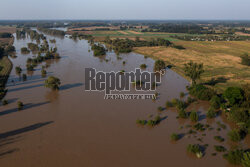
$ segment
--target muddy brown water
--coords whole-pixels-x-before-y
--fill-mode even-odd
[[[0,166],[9,167],[17,166],[22,167],[76,166],[95,167],[132,167],[137,166],[141,167],[154,166],[162,167],[169,166],[229,166],[220,153],[216,156],[211,155],[214,151],[213,145],[223,145],[230,149],[231,143],[227,141],[221,144],[214,141],[213,136],[220,135],[227,139],[226,134],[231,127],[227,124],[227,130],[218,131],[214,130],[197,133],[197,137],[186,135],[179,141],[174,143],[169,140],[172,132],[185,134],[189,129],[184,127],[182,130],[178,127],[190,124],[190,120],[176,120],[177,112],[172,108],[159,113],[156,107],[165,106],[165,101],[179,97],[180,92],[186,92],[185,87],[190,83],[174,72],[169,69],[162,79],[162,84],[156,89],[160,94],[158,101],[146,100],[103,100],[104,92],[84,92],[84,68],[92,67],[102,71],[133,71],[142,64],[147,64],[149,72],[153,70],[154,60],[134,53],[120,55],[120,61],[114,53],[109,52],[106,57],[109,61],[94,57],[92,52],[89,52],[90,46],[86,40],[77,41],[67,38],[55,38],[47,35],[48,39],[56,39],[56,44],[61,60],[48,62],[50,66],[47,70],[48,74],[61,78],[61,91],[54,92],[44,87],[44,80],[41,76],[41,65],[39,65],[33,73],[28,75],[27,81],[23,82],[15,73],[15,67],[20,65],[23,69],[23,73],[26,73],[25,66],[27,58],[35,55],[31,54],[25,55],[20,54],[20,48],[26,46],[30,39],[15,40],[14,45],[17,51],[17,58],[11,59],[14,66],[7,85],[9,91],[6,97],[10,104],[6,106],[0,106]],[[200,160],[186,153],[186,148],[189,143],[209,144],[204,157]],[[214,129],[218,127],[215,121],[221,121],[221,117],[209,122],[204,116],[205,112],[209,107],[208,102],[199,102],[190,106],[188,110],[194,109],[199,111],[202,117],[200,122],[209,123]],[[150,115],[156,116],[158,114],[165,118],[159,125],[153,128],[137,126],[136,119],[149,119]],[[20,99],[25,105],[24,110],[17,112],[17,103]],[[196,141],[198,137],[203,137],[203,142]],[[122,61],[126,61],[126,65],[122,65]],[[205,137],[200,136],[205,133]]]

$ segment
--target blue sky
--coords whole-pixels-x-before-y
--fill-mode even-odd
[[[250,20],[250,0],[1,0],[0,5],[0,19],[66,19],[167,19],[231,19]]]

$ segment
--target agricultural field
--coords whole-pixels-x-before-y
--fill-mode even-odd
[[[203,63],[204,65],[205,72],[202,76],[202,81],[209,81],[214,78],[218,83],[214,86],[222,90],[229,86],[238,86],[245,83],[250,83],[250,67],[241,64],[241,56],[245,53],[250,54],[250,41],[227,41],[223,42],[221,41],[213,42],[179,41],[175,41],[174,44],[182,46],[187,49],[179,50],[174,48],[158,47],[145,47],[135,48],[134,51],[141,54],[145,55],[150,56],[157,59],[161,59],[167,62],[173,66],[172,69],[176,71],[184,76],[183,68],[185,63],[192,61],[199,63]]]

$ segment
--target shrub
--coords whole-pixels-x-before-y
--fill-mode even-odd
[[[45,80],[45,87],[50,88],[53,90],[58,90],[61,83],[59,78],[58,78],[51,76],[50,77],[49,76],[47,80]]]
[[[231,141],[237,142],[241,140],[241,136],[238,130],[234,129],[232,131],[228,132],[228,137],[229,137]]]
[[[223,97],[228,101],[231,106],[235,105],[236,104],[240,104],[243,100],[244,99],[243,90],[241,88],[237,87],[231,87],[227,88],[223,94]]]
[[[195,154],[198,158],[202,158],[203,154],[201,146],[197,144],[189,144],[187,148],[187,150],[190,154],[191,153]]]
[[[191,97],[188,97],[187,99],[187,103],[190,104],[194,102],[196,100]]]
[[[47,71],[43,69],[42,68],[41,73],[42,77],[45,77],[47,75]]]
[[[177,133],[172,133],[171,135],[171,139],[172,141],[176,141],[180,139],[180,135],[176,134]]]
[[[22,70],[20,66],[16,66],[18,67],[15,67],[16,72],[19,76],[21,74]]]
[[[199,116],[197,112],[193,111],[190,113],[190,118],[192,122],[197,122],[199,118]]]
[[[155,60],[154,69],[156,71],[161,71],[161,70],[166,68],[165,62],[161,60],[157,60],[156,62]]]
[[[234,122],[237,123],[243,122],[246,123],[248,122],[250,116],[249,115],[249,111],[247,109],[243,108],[242,108],[235,107],[231,108],[231,111],[227,113],[228,117],[229,120]]]
[[[22,75],[23,81],[26,81],[27,79],[27,75],[25,74]]]
[[[187,118],[188,116],[187,112],[183,109],[181,109],[178,114],[179,118]]]
[[[244,153],[243,152],[243,156],[241,160],[243,166],[245,167],[249,167],[250,165],[250,152],[249,151]]]
[[[183,92],[180,93],[180,98],[183,98],[185,95],[185,93]]]
[[[224,138],[223,138],[220,136],[214,136],[214,139],[219,142],[224,142]]]
[[[146,69],[147,67],[147,65],[145,64],[141,64],[140,67],[142,69]]]
[[[229,163],[236,165],[240,165],[242,160],[244,151],[243,150],[235,149],[237,150],[232,150],[228,152],[228,153],[223,156],[226,160],[228,160]]]
[[[173,107],[173,104],[169,101],[166,102],[166,107]]]
[[[33,71],[34,70],[34,66],[30,64],[28,64],[26,65],[27,71]]]
[[[156,109],[159,111],[163,111],[164,109],[164,108],[160,106]]]
[[[21,101],[19,101],[17,102],[18,110],[22,110],[24,105]]]
[[[180,100],[177,100],[176,106],[178,108],[176,109],[183,110],[186,108],[186,105],[187,107],[186,103]]]
[[[217,152],[224,152],[228,149],[224,148],[226,147],[220,146],[215,145],[214,148]]]
[[[250,66],[250,56],[248,54],[244,54],[241,58],[241,64],[243,65]]]
[[[192,87],[188,88],[189,92],[192,96],[194,96],[201,100],[209,100],[216,94],[215,91],[210,88],[208,88],[203,85],[193,85]]]
[[[21,53],[24,54],[29,54],[30,53],[30,49],[29,51],[27,47],[23,47],[22,49],[21,47]]]
[[[216,117],[216,112],[213,110],[215,109],[210,107],[207,113],[206,114],[207,118],[211,118],[209,119],[214,118]]]
[[[204,131],[205,129],[203,124],[199,123],[198,123],[194,125],[193,128],[199,131]]]
[[[219,109],[221,104],[221,101],[220,96],[219,98],[216,94],[215,97],[214,95],[210,101],[211,107],[213,107],[215,109]]]
[[[138,124],[142,125],[146,125],[147,123],[147,121],[145,120],[139,120],[139,119],[135,122]]]
[[[171,100],[173,106],[177,106],[177,104],[179,100],[175,98]]]
[[[8,102],[5,98],[2,102],[2,105],[7,105],[8,103]]]

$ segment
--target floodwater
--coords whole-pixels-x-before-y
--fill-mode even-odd
[[[70,166],[75,167],[79,166],[92,167],[147,167],[156,166],[160,167],[171,166],[229,166],[220,153],[216,156],[211,155],[214,151],[213,145],[223,145],[230,149],[231,142],[225,142],[221,144],[214,141],[213,136],[218,135],[226,138],[226,133],[231,128],[227,125],[227,130],[216,131],[217,126],[216,121],[221,121],[221,117],[209,122],[204,116],[205,112],[209,107],[206,102],[194,103],[188,110],[195,109],[199,111],[201,116],[201,122],[210,124],[215,130],[202,132],[195,135],[186,135],[176,143],[170,141],[171,132],[186,134],[189,129],[184,127],[182,130],[178,127],[190,124],[190,120],[176,120],[177,113],[174,109],[161,112],[156,111],[158,106],[165,106],[165,101],[179,97],[180,92],[186,92],[185,87],[190,83],[174,72],[168,69],[162,80],[162,84],[156,89],[160,94],[159,99],[155,101],[149,100],[104,100],[104,92],[84,92],[84,68],[95,68],[99,71],[133,71],[142,64],[147,64],[149,72],[153,70],[154,60],[134,53],[120,55],[120,60],[113,52],[109,52],[105,58],[94,57],[86,40],[77,41],[67,38],[60,38],[47,36],[48,39],[56,39],[56,44],[61,60],[47,62],[51,66],[47,69],[48,75],[52,75],[61,79],[60,91],[56,92],[44,87],[44,80],[41,76],[41,65],[39,65],[33,73],[28,75],[27,81],[23,82],[15,72],[15,67],[20,65],[23,69],[23,73],[26,73],[25,66],[27,58],[35,55],[31,54],[25,55],[20,54],[20,48],[26,46],[30,39],[15,40],[14,45],[17,51],[17,58],[11,59],[14,66],[7,84],[8,92],[6,97],[10,104],[6,106],[0,106],[0,166],[9,167],[17,166],[22,167],[44,167],[55,166],[66,167]],[[203,159],[198,159],[186,153],[186,148],[189,143],[210,144]],[[147,119],[160,115],[163,119],[160,124],[153,128],[147,126],[141,127],[136,124],[137,119]],[[24,110],[17,111],[17,103],[20,99],[25,105]],[[199,137],[203,138],[203,142],[197,141]],[[121,63],[126,60],[125,66]],[[203,132],[207,136],[202,136]]]

